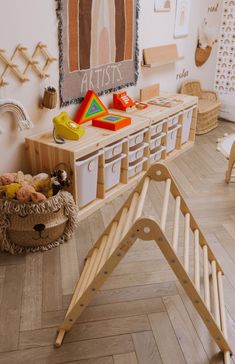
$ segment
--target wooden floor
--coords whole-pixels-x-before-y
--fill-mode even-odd
[[[90,364],[192,364],[223,363],[222,357],[203,324],[154,243],[138,241],[99,292],[96,298],[84,312],[79,321],[65,338],[63,347],[54,350],[53,344],[58,326],[63,318],[76,282],[79,276],[86,253],[124,200],[122,196],[80,224],[75,237],[69,243],[44,253],[38,253],[21,256],[0,255],[0,364],[53,364],[57,363]],[[235,185],[225,185],[223,181],[226,163],[221,154],[216,151],[216,139],[225,132],[234,132],[235,124],[222,123],[213,133],[198,137],[194,148],[168,164],[193,212],[221,263],[225,273],[225,297],[228,320],[230,341],[235,353]],[[145,207],[145,214],[158,216],[161,191],[155,184],[151,184]],[[168,228],[171,229],[170,215]]]

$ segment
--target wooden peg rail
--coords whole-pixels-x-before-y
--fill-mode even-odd
[[[231,347],[228,342],[226,318],[223,285],[223,273],[222,269],[188,207],[173,178],[165,165],[159,163],[152,166],[145,175],[90,251],[85,260],[84,268],[74,292],[73,297],[64,320],[59,329],[55,345],[60,348],[65,334],[70,330],[83,311],[95,296],[97,291],[103,284],[137,239],[148,241],[154,240],[165,257],[195,308],[201,317],[218,346],[224,354],[224,364],[230,364]],[[156,221],[152,218],[142,217],[142,213],[149,185],[151,181],[159,183],[165,183],[165,187],[160,222]],[[166,234],[170,203],[169,203],[171,195],[175,202],[173,228],[173,240],[169,240]],[[180,216],[184,218],[184,255],[182,260],[177,254],[178,246]],[[189,259],[189,251],[193,252],[194,258],[192,263]],[[190,272],[190,265],[194,263],[193,276]],[[213,299],[213,305],[210,304]]]
[[[46,45],[41,42],[39,42],[36,47],[31,57],[29,54],[27,47],[20,44],[16,47],[11,58],[8,58],[5,54],[5,50],[0,48],[0,60],[5,64],[5,68],[0,77],[0,87],[8,85],[8,83],[5,79],[6,74],[10,71],[15,74],[19,81],[23,83],[29,81],[29,79],[27,76],[30,67],[32,67],[32,70],[42,79],[49,77],[50,76],[46,72],[52,62],[56,61],[56,58],[52,57],[48,51]],[[14,60],[17,55],[22,55],[21,56],[27,63],[25,68],[23,72],[20,71],[18,66]],[[40,69],[39,62],[35,58],[41,53],[44,58],[45,58],[45,62],[44,66]]]

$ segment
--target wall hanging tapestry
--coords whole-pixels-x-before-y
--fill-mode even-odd
[[[136,85],[138,74],[138,32],[139,0],[57,0],[57,14],[59,21],[60,76],[60,96],[61,106],[65,106],[72,103],[78,103],[90,88],[98,94],[108,93],[127,86]]]
[[[235,1],[224,1],[224,3],[220,33],[219,47],[218,51],[216,71],[215,88],[219,92],[220,96],[235,96]],[[234,105],[234,99],[233,102]]]
[[[183,37],[188,35],[189,29],[190,9],[190,0],[177,0],[176,5],[175,27],[175,31],[174,34],[175,38],[178,38]]]

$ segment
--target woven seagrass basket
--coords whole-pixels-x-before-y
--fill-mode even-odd
[[[27,203],[23,204],[16,200],[0,200],[0,242],[1,250],[7,251],[13,254],[27,252],[41,251],[50,249],[68,240],[71,236],[76,226],[77,216],[77,209],[71,194],[61,190],[57,195],[39,203]]]
[[[195,56],[195,62],[197,67],[200,67],[207,62],[207,61],[210,56],[212,49],[213,48],[209,46],[205,48],[201,48],[197,47],[196,49]]]

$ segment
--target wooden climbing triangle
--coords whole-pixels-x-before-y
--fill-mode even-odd
[[[183,287],[208,329],[211,335],[223,353],[225,364],[229,364],[232,351],[228,342],[223,286],[223,271],[189,209],[173,178],[165,165],[161,164],[155,164],[148,170],[135,189],[95,244],[86,257],[84,268],[74,292],[72,299],[64,320],[59,329],[55,345],[60,348],[65,334],[69,331],[83,311],[94,297],[96,293],[138,238],[147,241],[155,241]],[[164,195],[159,223],[151,217],[141,217],[150,181],[164,182]],[[165,230],[169,213],[170,197],[174,199],[174,210],[172,239],[168,238]],[[179,255],[179,235],[180,215],[184,220],[184,235],[183,260]],[[193,250],[193,275],[190,268],[190,249]],[[191,236],[195,242],[189,241]]]

